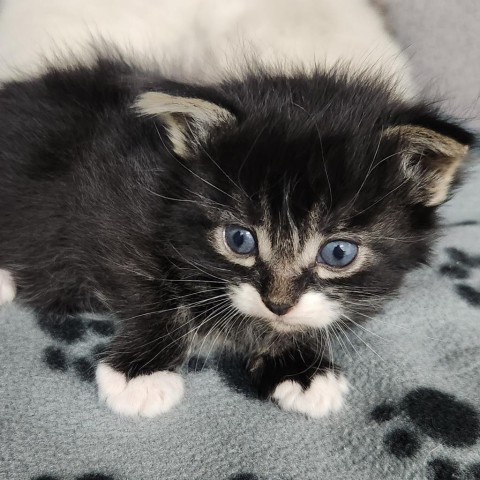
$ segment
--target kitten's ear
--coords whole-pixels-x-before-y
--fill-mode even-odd
[[[208,133],[215,127],[225,123],[232,123],[236,121],[233,114],[224,108],[214,103],[202,99],[170,95],[162,92],[147,92],[137,98],[134,106],[140,115],[159,117],[165,125],[175,153],[183,157],[187,156],[190,151],[195,150],[196,144],[207,137]]]
[[[469,148],[474,142],[474,136],[459,126],[436,120],[428,126],[409,124],[391,127],[385,130],[383,134],[386,139],[396,143],[402,158],[401,166],[404,174],[411,182],[413,186],[412,194],[414,201],[430,207],[435,207],[443,203],[448,199],[451,188],[457,179],[461,167],[469,152]]]

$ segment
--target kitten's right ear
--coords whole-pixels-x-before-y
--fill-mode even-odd
[[[401,166],[402,172],[411,185],[411,196],[414,201],[430,207],[435,207],[445,202],[449,197],[452,187],[457,179],[475,139],[471,133],[454,123],[447,122],[435,117],[425,116],[411,123],[390,127],[383,132],[384,139],[388,141],[394,141],[401,153]]]
[[[180,156],[184,157],[194,150],[200,141],[204,140],[212,129],[224,123],[226,124],[236,122],[233,114],[224,108],[214,103],[198,98],[175,96],[161,92],[148,92],[141,95],[136,99],[134,107],[140,115],[159,117],[165,125],[175,153]]]

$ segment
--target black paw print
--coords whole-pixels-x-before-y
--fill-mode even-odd
[[[379,423],[384,423],[400,415],[407,418],[408,427],[398,427],[386,433],[384,437],[384,444],[389,453],[399,458],[405,458],[412,457],[419,452],[422,442],[422,436],[427,436],[448,447],[459,448],[472,447],[480,438],[480,414],[469,405],[458,400],[453,396],[437,390],[428,388],[419,388],[408,393],[397,405],[390,403],[383,403],[374,408],[371,413],[372,419]],[[480,480],[480,464],[475,464],[464,470],[455,462],[441,457],[428,462],[428,479],[433,480]]]
[[[77,480],[115,480],[113,476],[102,474],[104,473],[91,472],[74,478]],[[62,478],[54,475],[42,475],[37,477],[33,477],[32,480],[63,480]]]
[[[480,255],[470,255],[457,248],[447,248],[446,252],[449,258],[447,262],[441,265],[439,271],[442,274],[452,278],[455,280],[466,280],[470,278],[474,269],[480,269]],[[480,308],[480,290],[464,282],[455,282],[455,289],[460,296],[471,305]]]
[[[41,329],[57,342],[45,348],[43,352],[43,361],[50,369],[59,372],[64,372],[73,371],[79,379],[89,382],[93,381],[95,364],[105,350],[108,338],[114,333],[114,325],[112,321],[106,320],[87,319],[80,316],[47,314],[37,316],[37,321]],[[85,351],[85,355],[72,354],[73,346],[84,341],[82,346]],[[92,347],[87,346],[92,342],[96,342]]]
[[[228,477],[227,480],[293,480],[289,477],[282,476],[280,477],[269,477],[267,478],[262,476],[260,477],[253,473],[249,473],[244,472],[240,473],[234,474]]]
[[[238,473],[228,477],[228,480],[260,480],[258,476],[252,473]]]

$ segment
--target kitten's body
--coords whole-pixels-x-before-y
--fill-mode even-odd
[[[138,69],[119,59],[100,59],[95,66],[53,70],[38,79],[7,84],[0,91],[0,264],[5,301],[11,298],[13,284],[5,272],[11,272],[21,299],[47,314],[66,314],[89,309],[113,312],[120,320],[118,332],[96,375],[101,397],[118,413],[152,416],[167,410],[182,398],[183,384],[177,371],[193,348],[202,348],[206,340],[219,347],[227,345],[247,355],[252,379],[263,396],[273,398],[284,408],[317,416],[339,407],[347,387],[344,379],[327,358],[324,329],[348,327],[378,311],[385,299],[395,292],[405,272],[426,260],[435,225],[435,208],[445,200],[472,137],[468,132],[440,118],[429,106],[403,102],[388,84],[363,76],[321,71],[287,76],[254,69],[242,79],[204,87],[172,82],[159,73]],[[333,239],[348,240],[359,245],[357,258],[345,268],[332,268],[318,259],[323,246]],[[255,235],[256,249],[250,256],[232,252],[222,236],[229,225],[246,227]]]
[[[21,82],[6,84],[0,95],[0,304],[12,300],[17,289],[20,299],[47,315],[63,315],[85,310],[113,312],[120,320],[118,332],[97,373],[100,396],[118,413],[152,416],[164,412],[180,400],[184,385],[176,371],[194,349],[205,355],[221,346],[237,350],[247,358],[249,371],[262,397],[271,397],[283,408],[317,416],[339,408],[347,388],[344,379],[328,359],[325,329],[348,329],[375,313],[398,286],[405,272],[426,259],[435,224],[435,207],[445,200],[472,137],[462,129],[444,121],[429,107],[400,100],[413,93],[402,53],[386,32],[378,15],[366,0],[350,0],[347,6],[334,0],[190,1],[101,2],[51,1],[48,9],[33,0],[4,0],[0,17],[0,79],[23,78]],[[156,58],[162,73],[136,67],[116,56],[99,60],[86,44],[100,35],[128,57]],[[321,248],[334,239],[358,243],[358,256],[344,268],[330,268],[320,259]],[[248,228],[255,237],[256,250],[247,256],[232,252],[224,236],[229,224]],[[42,54],[59,67],[36,79],[30,77],[46,69]],[[348,75],[332,70],[338,62],[352,66]],[[267,68],[246,67],[253,56]],[[392,74],[400,82],[394,85],[379,79]],[[67,59],[72,51],[82,62]],[[357,73],[370,68],[370,76]]]

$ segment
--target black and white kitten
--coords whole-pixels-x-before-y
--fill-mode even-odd
[[[395,292],[405,273],[427,260],[436,225],[436,208],[448,198],[474,137],[455,123],[444,119],[432,106],[400,99],[388,84],[336,71],[286,75],[253,70],[242,78],[206,87],[177,83],[118,59],[102,58],[93,65],[51,70],[36,79],[6,83],[0,92],[0,304],[13,299],[17,288],[20,300],[44,313],[67,314],[88,310],[112,312],[120,319],[117,333],[97,371],[98,394],[114,411],[127,415],[155,416],[169,410],[183,396],[183,381],[178,371],[193,350],[228,347],[246,356],[251,377],[261,396],[275,400],[280,407],[317,417],[339,408],[348,389],[345,378],[327,357],[326,329],[349,328],[379,311],[385,300]]]

